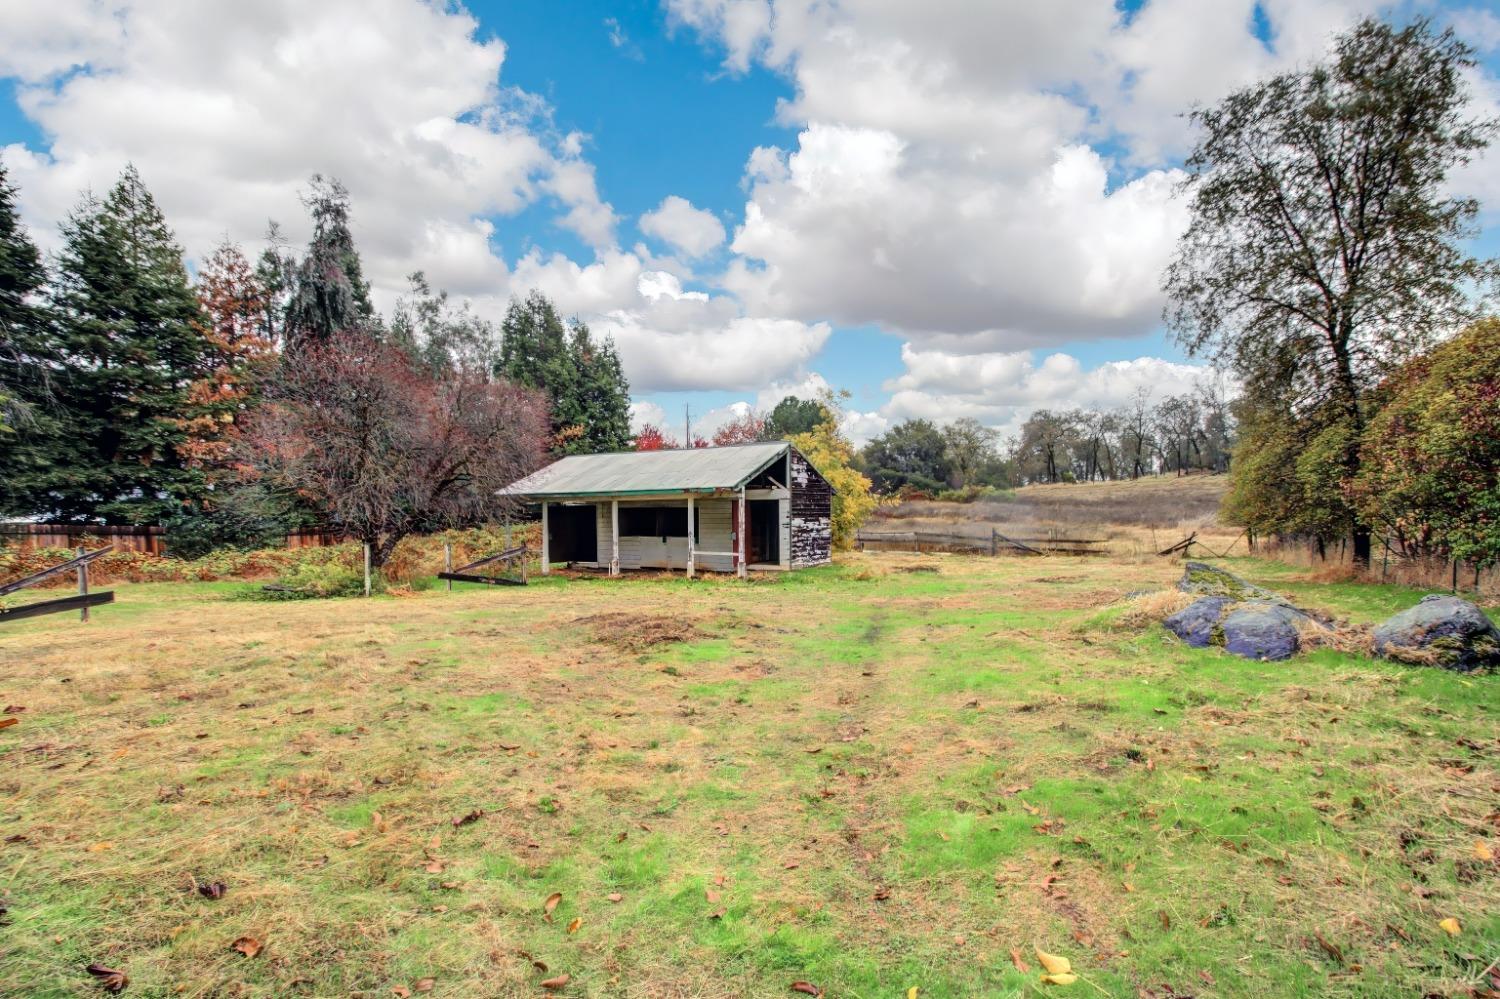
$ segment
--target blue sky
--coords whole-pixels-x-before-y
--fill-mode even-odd
[[[823,384],[849,389],[850,433],[863,438],[905,418],[972,416],[1008,432],[1035,407],[1114,406],[1142,387],[1158,396],[1186,390],[1206,372],[1161,333],[1158,276],[1184,218],[1171,173],[1192,140],[1179,113],[1257,77],[1319,56],[1331,36],[1363,12],[1403,18],[1419,11],[1458,28],[1482,53],[1475,94],[1485,108],[1500,107],[1500,14],[1491,3],[1357,0],[1057,0],[1053,4],[775,0],[475,0],[463,7],[404,0],[272,0],[227,12],[182,0],[21,0],[0,43],[0,153],[43,245],[84,186],[106,187],[126,159],[137,163],[193,258],[227,236],[256,253],[267,217],[305,238],[297,194],[314,171],[339,175],[353,194],[357,236],[380,302],[389,306],[415,268],[492,316],[513,296],[536,286],[621,345],[641,418],[679,427],[685,402],[707,425]],[[1500,169],[1481,163],[1455,186],[1500,205]],[[1500,252],[1492,227],[1479,249]]]

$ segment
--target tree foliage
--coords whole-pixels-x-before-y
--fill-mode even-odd
[[[785,396],[766,417],[764,432],[767,440],[788,439],[796,435],[812,431],[829,418],[828,410],[822,401]]]
[[[748,410],[737,415],[718,428],[712,436],[711,443],[714,447],[751,443],[766,440],[765,430],[766,419]]]
[[[1371,390],[1397,366],[1472,316],[1471,287],[1494,279],[1495,265],[1469,256],[1462,243],[1475,233],[1476,201],[1449,196],[1444,182],[1452,169],[1467,162],[1490,141],[1496,124],[1470,118],[1465,74],[1474,65],[1471,51],[1449,30],[1436,34],[1426,19],[1402,28],[1367,19],[1338,39],[1329,61],[1272,77],[1191,114],[1202,135],[1187,163],[1193,195],[1190,224],[1165,279],[1167,324],[1191,353],[1212,353],[1234,369],[1250,393],[1280,400],[1298,421],[1315,415],[1325,426],[1316,436],[1327,444],[1326,425],[1339,424],[1346,449],[1325,466],[1333,480],[1352,478],[1359,470],[1358,443],[1369,417]],[[1369,560],[1369,529],[1354,523],[1355,559]],[[1287,510],[1287,523],[1322,517],[1317,511]]]
[[[313,218],[314,232],[304,257],[295,270],[286,307],[285,338],[287,345],[295,348],[306,342],[322,342],[343,331],[367,328],[375,315],[350,226],[350,203],[347,189],[336,179],[314,175],[304,203]],[[267,261],[268,273],[274,271],[274,261]]]
[[[1500,319],[1486,319],[1408,365],[1391,380],[1389,401],[1372,421],[1363,436],[1361,470],[1351,489],[1354,504],[1366,521],[1383,529],[1408,553],[1440,552],[1477,563],[1500,563]]]
[[[513,382],[545,391],[551,405],[552,451],[558,454],[593,453],[629,449],[632,439],[629,422],[629,390],[612,340],[595,341],[587,325],[575,319],[565,324],[549,299],[534,290],[525,300],[512,300],[504,320],[496,374]]]
[[[56,360],[50,318],[37,300],[47,278],[38,249],[22,225],[15,206],[15,189],[9,184],[4,166],[0,161],[0,484],[0,512],[18,512],[9,497],[17,476],[31,479],[36,470],[23,470],[34,458],[21,448],[16,429],[23,426],[29,435],[39,432],[48,396],[49,369]]]
[[[511,502],[496,493],[540,464],[548,434],[544,394],[464,369],[435,374],[400,348],[356,331],[341,333],[322,343],[307,344],[297,357],[283,362],[245,439],[245,454],[268,488],[296,493],[327,513],[331,525],[372,546],[374,564],[383,565],[399,541],[410,533],[473,525],[498,515]]]
[[[860,462],[863,471],[869,476],[876,492],[889,494],[904,489],[915,489],[931,493],[941,491],[947,484],[948,473],[947,442],[942,431],[929,420],[912,419],[903,422],[869,441],[861,451]]]
[[[789,440],[830,483],[834,490],[831,519],[833,547],[839,550],[848,550],[853,547],[857,531],[878,504],[869,479],[854,467],[854,447],[839,427],[840,406],[838,397],[826,391],[819,403],[825,418],[810,429],[792,436]]]

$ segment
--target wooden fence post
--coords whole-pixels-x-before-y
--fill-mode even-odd
[[[78,594],[85,597],[88,593],[88,564],[81,564],[78,569]],[[86,623],[90,620],[88,606],[80,608],[80,621]],[[85,553],[84,547],[80,546],[76,550],[77,556],[82,557]]]
[[[998,555],[998,533],[997,529],[992,527],[990,543],[990,555],[994,556]]]
[[[363,545],[364,561],[364,593],[365,597],[371,596],[372,589],[371,576],[371,565],[372,561],[371,546],[368,542]]]
[[[450,573],[453,571],[452,553],[452,542],[445,542],[444,546],[445,554],[445,572]],[[446,587],[448,592],[452,592],[452,579],[446,580]]]

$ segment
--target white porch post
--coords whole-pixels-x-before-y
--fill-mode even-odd
[[[695,502],[693,493],[689,493],[687,499],[687,550],[686,577],[693,578],[695,571]]]
[[[740,491],[739,502],[738,558],[739,563],[738,573],[741,579],[748,578],[747,553],[747,542],[748,526],[745,490],[743,486]]]
[[[542,519],[541,524],[541,574],[546,575],[550,573],[549,519],[548,514],[549,504],[544,500],[541,506]]]
[[[619,552],[619,534],[618,499],[611,500],[611,559],[609,570],[611,577],[620,575]]]

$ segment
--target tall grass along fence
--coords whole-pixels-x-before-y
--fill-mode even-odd
[[[171,539],[163,526],[60,525],[10,522],[0,524],[0,543],[24,550],[69,548],[97,543],[109,544],[114,550],[152,555],[170,555]],[[314,528],[295,531],[285,536],[284,547],[288,549],[335,546],[347,540],[339,533],[331,530]]]
[[[861,529],[856,535],[856,544],[862,550],[936,552],[972,552],[992,555],[1009,554],[1041,555],[1046,554],[1094,555],[1106,553],[1104,549],[1095,547],[1104,541],[1096,538],[1038,537],[1011,537],[992,529],[986,534],[934,531],[878,531]]]
[[[1277,560],[1318,570],[1330,580],[1356,579],[1369,582],[1383,582],[1415,588],[1470,593],[1486,597],[1500,597],[1500,567],[1493,563],[1481,564],[1434,555],[1406,555],[1380,537],[1374,539],[1371,565],[1361,572],[1352,560],[1352,543],[1348,539],[1319,543],[1317,538],[1283,537],[1270,539],[1261,544],[1257,553]]]

